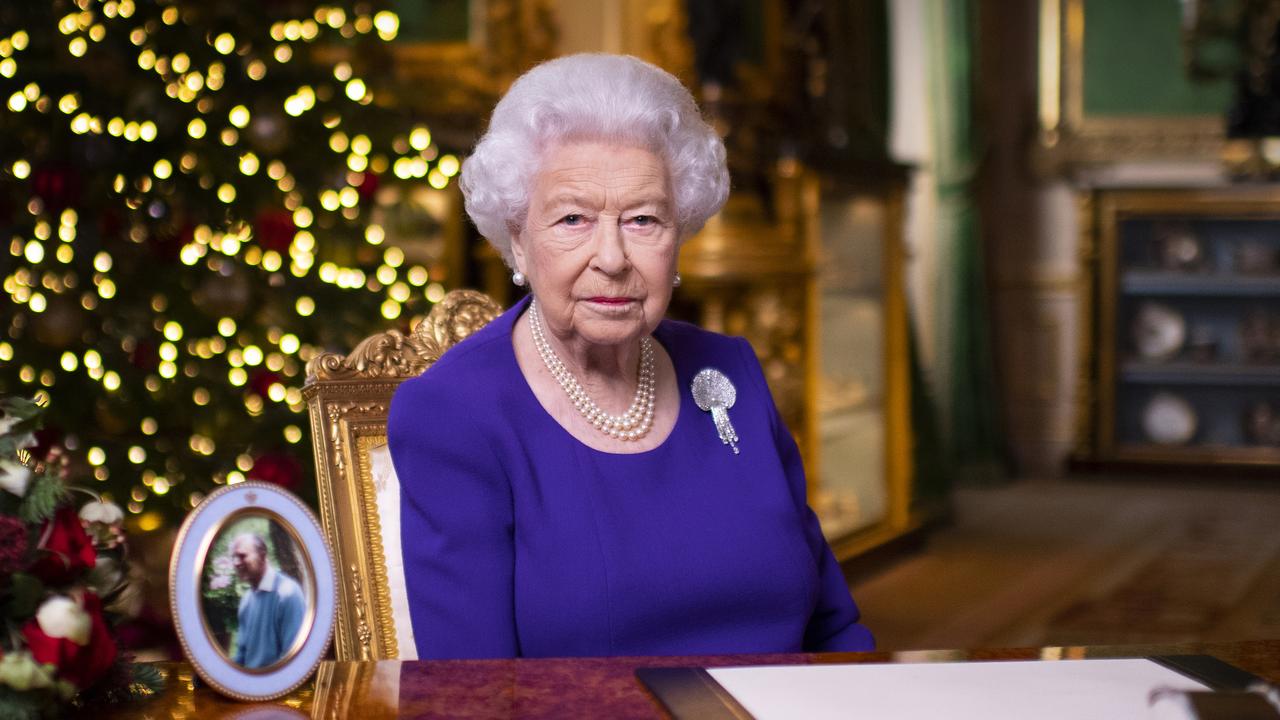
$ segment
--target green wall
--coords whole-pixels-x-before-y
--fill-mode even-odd
[[[1181,41],[1181,6],[1174,0],[1085,0],[1084,67],[1083,103],[1086,116],[1101,115],[1223,115],[1231,100],[1230,86],[1225,81],[1193,82],[1186,76]]]
[[[397,40],[401,42],[467,42],[469,38],[469,0],[393,0],[390,7],[400,17],[400,30]]]

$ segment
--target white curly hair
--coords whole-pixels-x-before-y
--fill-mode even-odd
[[[692,96],[673,75],[636,57],[604,54],[574,54],[540,64],[518,78],[493,111],[488,129],[462,167],[460,183],[467,211],[481,234],[497,249],[508,264],[513,266],[511,243],[524,224],[535,176],[546,149],[563,140],[601,141],[645,148],[655,153],[666,162],[676,206],[677,226],[681,242],[694,234],[723,206],[730,190],[723,141],[704,120]]]

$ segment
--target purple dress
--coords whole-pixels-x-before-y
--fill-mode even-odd
[[[448,352],[421,376],[404,382],[393,397],[388,428],[390,450],[401,486],[401,535],[409,603],[419,658],[460,658],[712,654],[871,650],[874,644],[805,497],[805,480],[797,447],[778,414],[753,351],[745,340],[717,335],[680,322],[664,320],[654,334],[672,358],[682,397],[676,425],[662,446],[637,454],[614,454],[588,448],[557,423],[539,403],[517,365],[511,337],[514,323],[529,303],[526,299]],[[693,376],[706,366],[721,370],[737,388],[737,402],[728,414],[739,435],[740,455],[721,443],[709,413],[698,409],[689,391]]]

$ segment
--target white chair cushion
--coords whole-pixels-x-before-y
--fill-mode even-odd
[[[400,505],[399,484],[387,445],[370,448],[370,465],[375,491],[375,495],[389,590],[392,617],[400,660],[416,660],[417,656],[405,581],[404,562],[401,550]]]

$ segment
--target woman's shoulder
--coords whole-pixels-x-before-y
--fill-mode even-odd
[[[406,380],[397,388],[392,403],[392,417],[396,414],[397,405],[429,403],[437,406],[463,402],[468,408],[482,402],[487,395],[497,397],[515,367],[510,340],[510,324],[503,315],[450,348],[420,375]]]
[[[662,322],[657,333],[659,339],[680,364],[717,367],[726,370],[748,364],[742,369],[752,373],[758,365],[749,342],[741,337],[726,335],[704,329],[687,322],[668,319]]]
[[[682,354],[688,353],[709,354],[738,354],[746,343],[745,339],[714,332],[684,321],[669,319],[664,319],[660,324],[657,334],[670,351]]]

